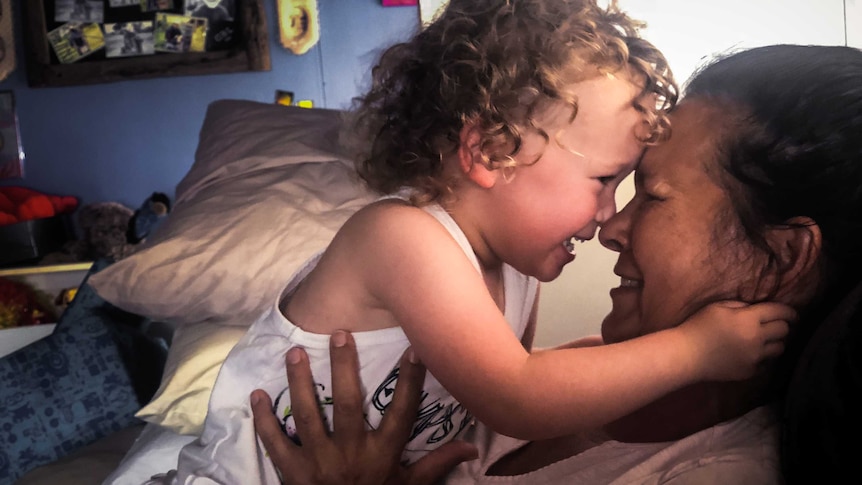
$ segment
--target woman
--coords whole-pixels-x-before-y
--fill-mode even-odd
[[[715,62],[696,75],[688,85],[685,97],[671,116],[673,133],[669,141],[647,151],[636,173],[636,194],[633,200],[601,229],[601,243],[620,254],[615,270],[623,283],[611,292],[614,307],[602,324],[602,337],[608,345],[677,324],[708,303],[725,300],[748,302],[777,301],[794,306],[801,316],[788,337],[786,352],[751,380],[729,383],[703,383],[679,390],[596,432],[541,442],[524,443],[494,434],[480,425],[470,432],[482,458],[459,466],[446,483],[782,483],[830,483],[848,469],[861,419],[854,415],[862,367],[858,360],[862,255],[862,52],[851,48],[783,45],[746,50]],[[354,410],[341,409],[332,439],[325,436],[312,409],[303,425],[304,447],[294,447],[272,432],[264,395],[254,394],[259,432],[288,483],[327,483],[328,473],[340,474],[341,483],[381,483],[393,474],[398,440],[411,416],[404,401],[388,415],[391,421],[379,431],[364,433]],[[309,380],[301,351],[288,353],[289,377]],[[398,483],[420,483],[437,464],[428,462],[397,477]],[[349,359],[350,340],[339,335],[333,353],[337,362]],[[463,449],[449,449],[431,458],[447,463],[471,453]],[[359,384],[342,374],[338,390],[348,395]]]

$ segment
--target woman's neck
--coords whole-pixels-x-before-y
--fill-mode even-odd
[[[488,475],[508,476],[524,474],[581,453],[608,440],[632,443],[646,443],[678,440],[728,420],[741,416],[759,405],[759,398],[764,385],[757,378],[745,382],[723,383],[706,383],[690,386],[671,394],[596,431],[529,443],[505,456],[489,468]]]
[[[759,402],[759,392],[763,387],[762,383],[752,380],[743,382],[723,382],[703,383],[690,386],[668,395],[604,427],[610,439],[624,442],[641,443],[671,441],[678,440],[728,420],[741,416],[757,406]]]

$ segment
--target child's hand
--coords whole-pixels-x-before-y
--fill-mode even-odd
[[[789,323],[797,318],[795,310],[788,306],[777,303],[767,303],[749,304],[733,301],[725,301],[709,305],[692,316],[679,327],[694,345],[704,380],[722,381],[743,380],[751,377],[757,372],[759,364],[765,360],[776,357],[784,351],[784,341],[789,329]]]

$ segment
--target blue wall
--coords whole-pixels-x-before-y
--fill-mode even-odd
[[[347,108],[351,98],[361,92],[367,81],[368,72],[380,48],[411,35],[419,23],[418,7],[381,7],[381,0],[318,0],[321,34],[320,42],[306,54],[298,57],[279,45],[275,0],[265,0],[272,66],[272,71],[126,81],[77,87],[27,88],[19,0],[14,0],[17,68],[0,86],[2,90],[13,89],[16,100],[23,149],[26,153],[25,178],[0,181],[0,185],[21,185],[49,193],[78,196],[82,204],[114,200],[135,209],[154,191],[165,192],[173,198],[174,188],[192,165],[199,131],[208,104],[216,99],[231,98],[273,102],[276,89],[293,91],[298,99],[311,99],[316,107]]]

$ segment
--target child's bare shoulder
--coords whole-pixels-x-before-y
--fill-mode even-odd
[[[342,231],[352,236],[378,238],[384,235],[411,237],[420,234],[424,236],[439,231],[443,234],[443,228],[431,215],[421,208],[401,199],[394,199],[381,200],[368,205],[356,212],[345,224]]]
[[[430,214],[421,208],[399,199],[385,199],[364,207],[351,216],[337,234],[330,249],[348,254],[352,257],[368,258],[367,262],[379,258],[387,259],[396,258],[403,262],[420,260],[430,255],[425,252],[433,247],[439,257],[440,247],[446,247],[446,240],[454,242],[448,231]],[[458,250],[456,246],[452,246],[453,251]]]

